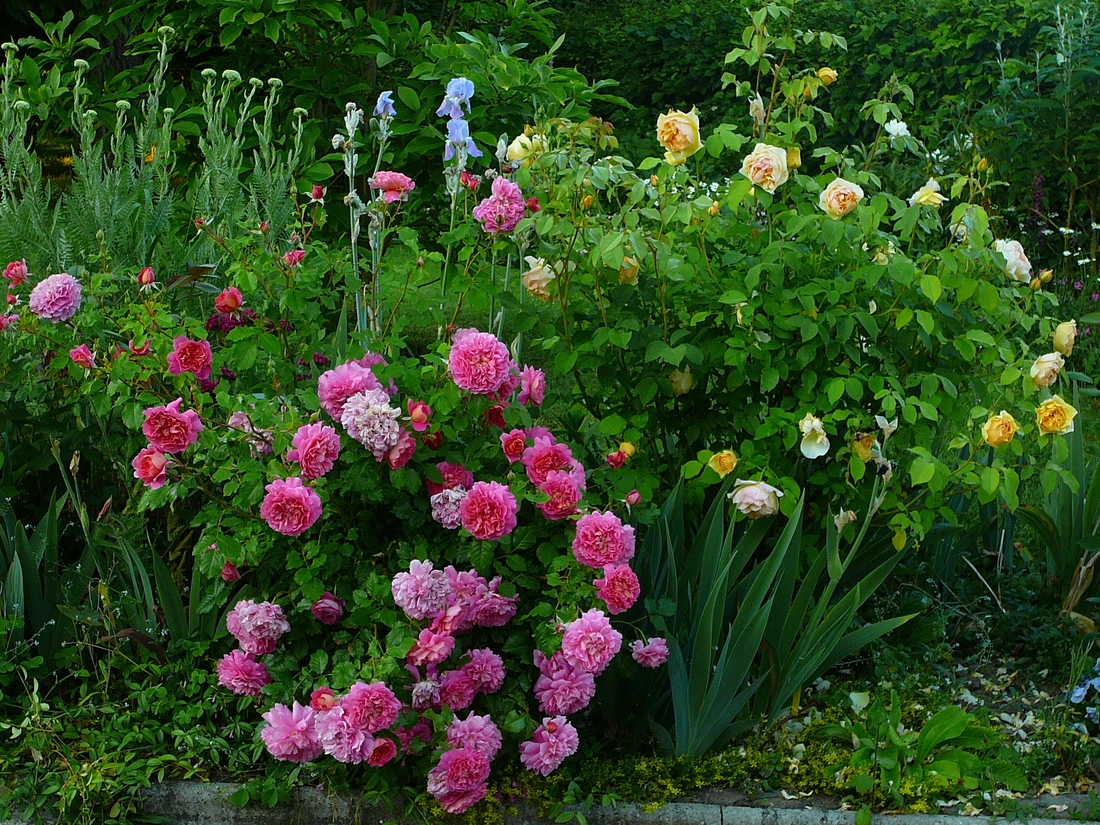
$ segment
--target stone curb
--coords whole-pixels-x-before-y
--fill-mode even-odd
[[[365,803],[348,796],[330,797],[311,789],[298,789],[293,804],[269,808],[254,804],[239,809],[229,802],[229,796],[241,786],[234,783],[181,782],[164,783],[151,787],[143,813],[164,816],[171,825],[424,825],[428,820],[426,811],[404,813]],[[597,807],[584,813],[589,825],[854,825],[855,811],[756,807],[698,803],[670,803],[649,814],[631,804],[612,808]],[[981,816],[966,817],[948,814],[883,814],[872,817],[873,824],[886,825],[1017,825],[1001,817]],[[503,818],[504,825],[538,825],[549,821],[530,809]],[[1030,818],[1026,825],[1066,825],[1067,819]],[[29,825],[28,820],[10,820],[0,825]]]

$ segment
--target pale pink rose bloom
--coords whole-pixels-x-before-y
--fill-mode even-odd
[[[460,668],[468,674],[480,693],[493,694],[500,690],[505,680],[505,668],[502,658],[489,648],[468,650],[466,656],[470,659]]]
[[[644,667],[655,668],[663,664],[667,659],[669,652],[666,640],[660,637],[650,638],[645,644],[640,640],[636,640],[630,643],[631,654],[633,659]]]
[[[1006,259],[1005,272],[1015,279],[1026,282],[1030,279],[1032,271],[1032,265],[1026,255],[1020,242],[1015,240],[1003,240],[999,239],[994,241],[994,249]]]
[[[297,536],[307,531],[320,517],[322,510],[320,498],[314,490],[304,486],[300,478],[293,477],[286,479],[277,479],[266,486],[266,494],[261,505],[260,514],[272,529],[284,535]]]
[[[490,758],[483,752],[469,748],[457,748],[443,752],[439,762],[428,774],[427,789],[448,813],[460,814],[485,796],[490,768]]]
[[[379,462],[384,461],[392,449],[399,446],[403,430],[399,423],[400,410],[389,406],[389,396],[381,388],[362,392],[349,397],[343,407],[340,420],[350,436],[365,446]]]
[[[537,649],[534,654],[534,661],[541,673],[534,686],[534,694],[539,703],[540,711],[554,715],[566,715],[578,712],[588,706],[596,691],[595,678],[594,674],[569,664],[560,650],[548,658]]]
[[[278,760],[302,763],[307,762],[321,755],[323,751],[315,726],[315,713],[309,706],[304,707],[295,701],[292,708],[288,708],[283,704],[277,704],[262,716],[267,723],[261,731],[261,737],[269,752]]]
[[[346,601],[335,596],[330,591],[325,591],[320,599],[314,602],[311,607],[311,611],[316,619],[320,622],[327,625],[333,625],[342,618],[346,605]]]
[[[484,753],[491,761],[500,750],[502,743],[502,737],[499,729],[488,714],[480,716],[470,712],[465,720],[459,719],[456,715],[448,727],[447,736],[447,744],[453,748],[467,748]]]
[[[467,489],[474,483],[474,475],[462,465],[457,465],[443,460],[436,465],[442,477],[442,483],[435,482],[429,479],[425,482],[429,494],[434,495],[445,489],[452,489],[460,487]]]
[[[471,211],[472,216],[481,223],[484,231],[490,234],[511,233],[526,213],[526,204],[519,186],[501,175],[494,180],[491,187],[492,194]]]
[[[461,524],[460,505],[466,495],[466,491],[460,487],[455,489],[445,489],[438,493],[431,495],[430,499],[432,519],[447,529],[457,529]]]
[[[544,371],[526,365],[521,372],[521,391],[517,398],[519,404],[525,406],[530,402],[540,407],[544,401],[546,386]]]
[[[50,276],[38,283],[33,289],[29,297],[28,304],[31,311],[40,318],[56,323],[68,320],[74,316],[81,306],[82,285],[68,273],[58,273]]]
[[[640,594],[640,584],[637,576],[631,568],[625,564],[609,565],[604,567],[604,577],[594,580],[593,584],[597,589],[597,596],[607,604],[608,612],[614,615],[624,612],[633,606]]]
[[[271,682],[266,665],[255,660],[254,654],[244,652],[240,650],[233,650],[225,655],[219,662],[217,668],[219,684],[236,694],[255,697],[261,695],[262,688]]]
[[[151,446],[168,453],[179,453],[197,441],[199,433],[204,429],[196,411],[190,410],[180,413],[179,408],[183,398],[179,398],[169,404],[144,410],[145,419],[142,429]]]
[[[348,711],[342,705],[338,704],[332,708],[317,713],[315,725],[319,741],[325,753],[345,764],[357,764],[367,760],[374,747],[374,739],[372,735],[352,720]]]
[[[552,718],[545,718],[542,725],[537,728],[530,740],[520,745],[520,759],[526,768],[543,776],[547,776],[559,767],[563,760],[577,751],[579,744],[579,737],[574,726],[566,720],[563,715]]]
[[[340,439],[334,428],[318,423],[304,425],[298,429],[292,441],[292,448],[287,454],[287,460],[300,463],[302,478],[313,479],[322,477],[331,470],[340,453]]]
[[[474,483],[458,507],[463,528],[475,538],[485,540],[495,540],[511,533],[517,525],[516,514],[518,510],[518,504],[514,495],[507,486],[494,481]]]
[[[134,470],[134,477],[140,479],[144,485],[154,490],[164,486],[167,480],[166,469],[169,456],[153,447],[146,447],[138,452],[131,464]]]
[[[356,682],[339,702],[340,706],[346,711],[352,723],[361,727],[369,733],[373,733],[391,727],[396,720],[402,705],[391,689],[383,682],[364,683]]]
[[[433,633],[430,629],[425,628],[420,633],[416,642],[407,657],[409,663],[416,666],[431,664],[438,664],[447,658],[453,650],[455,645],[455,640],[452,636]]]
[[[193,374],[199,379],[210,379],[212,364],[212,352],[209,342],[202,340],[192,340],[184,336],[177,336],[173,342],[173,351],[166,356],[171,375],[179,375],[183,372],[189,372]]]
[[[446,607],[452,591],[445,571],[435,570],[431,561],[412,560],[409,571],[395,574],[391,587],[395,602],[410,618],[420,620],[431,618]]]
[[[347,400],[354,395],[373,389],[381,389],[381,385],[377,378],[369,368],[354,362],[349,362],[320,374],[318,382],[318,394],[321,408],[336,420],[340,420]]]
[[[469,673],[461,669],[448,671],[444,674],[440,686],[440,700],[442,705],[455,712],[468,708],[472,703],[478,692],[477,687]]]
[[[70,359],[78,366],[86,370],[91,370],[96,368],[94,353],[90,350],[86,344],[83,344],[78,347],[69,350]]]
[[[574,555],[581,564],[600,569],[610,564],[621,564],[630,560],[634,555],[635,539],[633,527],[622,523],[614,513],[594,511],[583,516],[577,521],[577,531],[572,544]]]
[[[388,204],[398,200],[403,201],[408,201],[408,193],[415,189],[415,182],[410,178],[402,173],[391,171],[378,171],[368,182],[372,189],[380,190],[383,194],[383,201]]]
[[[751,519],[774,515],[779,509],[779,498],[783,495],[782,491],[775,487],[762,481],[756,481],[737,479],[734,489],[728,496],[739,511]]]
[[[561,651],[567,663],[598,675],[621,649],[622,634],[613,628],[603,612],[596,609],[590,609],[575,620],[567,624],[563,634]]]
[[[527,435],[525,430],[521,429],[514,429],[506,433],[500,434],[500,440],[503,452],[510,464],[515,463],[521,459],[526,446]]]
[[[240,600],[227,615],[226,623],[228,631],[237,639],[244,652],[260,655],[268,654],[274,651],[281,636],[291,629],[280,606],[270,602],[257,603],[252,600]]]
[[[448,364],[452,379],[458,387],[468,392],[486,395],[498,392],[511,375],[512,361],[506,345],[490,333],[481,332],[475,329],[460,329],[454,333]]]

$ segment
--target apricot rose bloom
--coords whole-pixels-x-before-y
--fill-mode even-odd
[[[777,188],[789,179],[787,150],[763,143],[757,143],[752,151],[744,160],[740,172],[751,181],[754,185],[759,186],[770,194],[774,193]]]
[[[853,210],[864,197],[864,192],[861,187],[856,184],[840,178],[836,178],[822,191],[819,197],[819,205],[831,218],[840,219]]]
[[[1001,410],[999,414],[992,415],[981,428],[982,437],[985,442],[991,446],[996,447],[1002,446],[1012,441],[1018,429],[1018,424],[1012,415],[1005,410]]]
[[[530,294],[542,300],[547,301],[551,300],[551,295],[547,288],[550,283],[556,279],[556,274],[547,264],[546,260],[540,257],[526,256],[525,260],[530,267],[521,277],[522,284]]]
[[[1065,356],[1071,356],[1077,332],[1076,320],[1072,320],[1058,324],[1054,334],[1054,349],[1059,353]]]
[[[715,471],[723,479],[736,468],[738,461],[737,457],[732,450],[726,449],[712,456],[707,463],[709,467]]]
[[[668,115],[659,115],[657,122],[657,138],[661,146],[666,149],[665,160],[671,165],[679,165],[702,148],[697,111],[694,107],[690,113],[670,109]]]
[[[1055,434],[1064,435],[1074,431],[1074,418],[1078,411],[1059,396],[1056,395],[1040,404],[1036,411],[1036,420],[1041,434]]]
[[[1038,357],[1033,364],[1030,371],[1031,378],[1036,387],[1047,387],[1053,384],[1065,363],[1063,356],[1058,351]]]

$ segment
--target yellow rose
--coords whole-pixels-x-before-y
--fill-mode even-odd
[[[687,394],[696,386],[696,382],[691,373],[690,366],[683,371],[675,370],[668,376],[671,381],[674,395],[678,396]]]
[[[547,150],[546,140],[543,136],[537,135],[530,137],[524,134],[519,134],[506,149],[506,160],[514,162],[519,160],[522,167],[530,167],[538,156]]]
[[[915,192],[908,200],[910,206],[917,204],[938,207],[947,201],[947,198],[940,193],[940,185],[934,178],[930,178],[927,183]]]
[[[787,165],[789,169],[796,169],[800,168],[802,164],[800,148],[798,147],[792,147],[787,149]]]
[[[1002,446],[1011,442],[1018,429],[1017,423],[1012,415],[1003,409],[999,414],[991,416],[982,427],[981,431],[983,440],[988,444],[994,447]]]
[[[640,269],[640,264],[638,260],[630,256],[624,256],[619,273],[619,279],[620,283],[631,285],[636,285],[638,281],[638,276]]]
[[[549,301],[551,297],[547,287],[556,277],[556,273],[548,267],[545,259],[526,255],[525,260],[531,268],[523,274],[521,278],[522,285],[527,289],[530,294],[544,301]]]
[[[1047,283],[1051,281],[1053,277],[1053,270],[1051,269],[1040,270],[1039,276],[1042,283]]]
[[[838,79],[838,73],[830,67],[823,67],[818,70],[817,75],[825,86],[829,86]]]
[[[666,149],[665,158],[670,165],[679,165],[702,148],[697,111],[694,107],[690,113],[672,110],[666,115],[659,115],[657,123],[657,140]]]
[[[859,457],[865,463],[870,461],[874,448],[877,446],[877,440],[873,433],[856,433],[854,440],[851,443],[851,448]]]
[[[777,188],[788,180],[787,150],[763,143],[757,143],[754,149],[744,160],[740,172],[755,185],[759,186],[770,194],[774,193]]]
[[[1054,349],[1059,353],[1065,356],[1071,356],[1077,331],[1076,320],[1071,321],[1060,323],[1056,328],[1054,335]]]
[[[711,206],[707,210],[709,215],[713,217],[717,216],[721,209],[721,205],[719,201],[713,201]]]
[[[1054,352],[1042,356],[1035,360],[1031,368],[1030,373],[1033,382],[1036,387],[1048,387],[1054,382],[1065,363],[1062,354]]]
[[[836,178],[822,191],[819,197],[819,205],[831,218],[840,219],[853,210],[864,196],[864,192],[860,186],[840,178]]]
[[[1073,420],[1077,413],[1076,409],[1066,402],[1060,396],[1056,395],[1040,404],[1036,411],[1036,418],[1039,429],[1042,434],[1058,434],[1063,435],[1073,432],[1074,428]]]
[[[707,465],[712,469],[722,478],[724,478],[737,467],[738,458],[732,450],[726,449],[712,456]]]
[[[631,442],[621,442],[618,447],[618,451],[624,454],[628,458],[633,457],[636,453],[636,448]]]

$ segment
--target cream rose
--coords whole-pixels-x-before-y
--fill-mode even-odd
[[[1040,404],[1036,411],[1036,417],[1038,428],[1042,434],[1067,434],[1074,431],[1074,424],[1073,420],[1077,413],[1076,409],[1066,402],[1060,396],[1056,395]]]
[[[995,240],[994,249],[1006,259],[1005,272],[1017,280],[1024,281],[1029,281],[1033,267],[1025,254],[1022,245],[1017,241]]]
[[[530,137],[524,134],[520,134],[508,145],[506,153],[506,160],[514,162],[519,160],[522,167],[530,167],[538,156],[546,151],[547,145],[544,137],[537,135]]]
[[[1076,320],[1072,320],[1066,322],[1060,323],[1056,328],[1054,335],[1054,349],[1059,353],[1065,356],[1071,356],[1077,332]]]
[[[910,206],[917,204],[938,207],[947,201],[947,198],[940,193],[941,188],[939,183],[934,178],[930,178],[927,183],[915,192],[908,200]]]
[[[819,205],[831,218],[840,219],[853,210],[864,196],[864,192],[860,186],[840,178],[835,178],[821,193],[819,199]]]
[[[740,172],[755,185],[760,187],[770,194],[774,193],[777,188],[788,180],[788,173],[787,150],[763,143],[757,143],[754,149],[744,160]]]
[[[525,260],[530,268],[521,277],[522,285],[534,296],[545,301],[550,300],[551,296],[547,287],[556,277],[556,273],[549,268],[545,259],[526,255]]]
[[[751,519],[774,515],[779,510],[779,503],[778,499],[784,495],[782,491],[762,481],[752,481],[737,479],[734,490],[727,495],[739,511]]]
[[[690,114],[671,109],[667,115],[659,115],[657,123],[657,140],[666,149],[665,158],[670,165],[679,165],[702,148],[697,111],[693,108]]]
[[[1033,364],[1030,371],[1031,378],[1036,387],[1048,387],[1054,382],[1065,363],[1063,356],[1057,352],[1040,356]]]
[[[691,373],[690,366],[683,371],[677,369],[668,375],[671,382],[674,395],[678,396],[687,394],[696,386],[696,382]]]
[[[640,264],[638,260],[631,256],[624,256],[619,273],[619,281],[624,284],[631,285],[636,285],[638,281],[638,276],[640,269]]]
[[[1001,410],[999,414],[991,416],[982,427],[981,431],[983,440],[988,444],[994,447],[1002,446],[1011,442],[1018,429],[1018,425],[1013,416],[1005,410]]]

